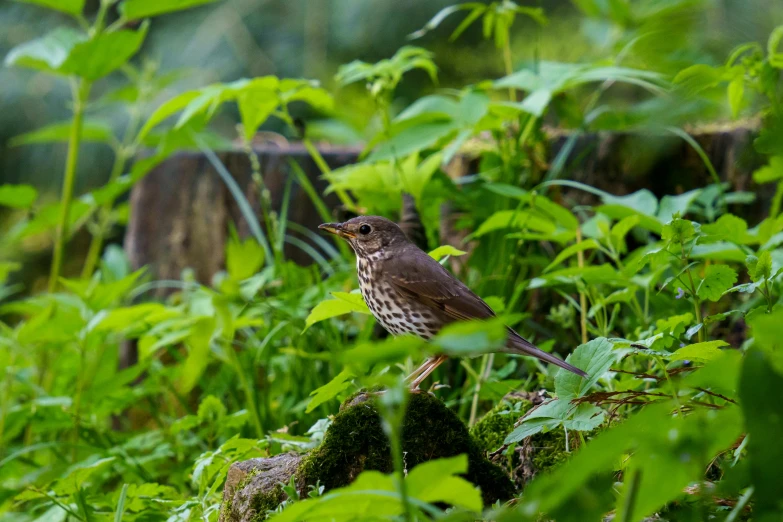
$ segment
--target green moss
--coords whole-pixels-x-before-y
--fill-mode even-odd
[[[252,522],[259,522],[267,519],[269,511],[275,510],[283,501],[285,497],[282,487],[279,483],[271,490],[267,492],[257,494],[253,499],[253,507],[256,513]]]
[[[482,449],[471,437],[461,420],[439,400],[425,393],[411,395],[402,431],[402,447],[405,454],[405,466],[410,470],[422,462],[462,454],[468,454],[469,466],[466,478],[481,488],[485,504],[489,505],[498,500],[506,500],[514,495],[513,485],[502,470],[487,460]],[[363,402],[361,397],[354,396],[335,418],[327,433],[321,446],[304,459],[296,474],[302,479],[303,488],[319,481],[327,490],[347,485],[363,470],[375,470],[388,473],[393,470],[389,444],[381,425],[381,419],[373,398]]]
[[[486,452],[493,452],[502,446],[507,435],[512,431],[517,420],[529,410],[533,405],[528,399],[509,397],[502,400],[473,426],[470,433],[481,449]]]

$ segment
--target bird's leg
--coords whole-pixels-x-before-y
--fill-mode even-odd
[[[448,358],[444,355],[440,355],[433,358],[428,359],[422,366],[413,373],[418,375],[410,382],[410,389],[413,391],[418,389],[420,383],[425,379],[439,366]]]
[[[421,365],[408,376],[406,377],[405,381],[412,381],[424,371],[437,357],[428,357],[422,365]]]

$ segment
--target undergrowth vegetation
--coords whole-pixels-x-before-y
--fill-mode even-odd
[[[364,472],[349,486],[301,497],[291,484],[280,484],[288,499],[269,513],[273,520],[528,520],[589,521],[613,512],[617,521],[636,521],[657,513],[666,520],[779,520],[783,514],[783,419],[783,309],[780,304],[783,263],[783,25],[764,44],[740,45],[722,65],[692,64],[669,76],[672,61],[650,59],[656,30],[695,2],[607,2],[575,1],[588,18],[616,27],[616,54],[602,63],[515,62],[509,41],[519,19],[545,26],[546,11],[509,2],[463,4],[441,11],[411,39],[441,35],[444,18],[463,16],[451,38],[458,38],[474,22],[495,45],[506,76],[422,97],[400,109],[394,92],[406,75],[421,70],[437,82],[437,57],[423,47],[405,46],[387,61],[346,63],[335,76],[334,90],[367,93],[374,109],[361,162],[332,171],[295,117],[304,107],[334,121],[348,121],[332,92],[310,80],[264,77],[213,84],[159,100],[172,78],[136,56],[155,17],[205,0],[102,0],[94,19],[85,18],[83,0],[24,0],[71,16],[74,23],[11,50],[4,63],[62,77],[71,88],[73,118],[16,138],[14,144],[67,142],[61,200],[43,205],[31,185],[0,186],[0,204],[11,209],[15,222],[0,241],[4,246],[55,234],[49,291],[34,293],[10,280],[19,263],[0,258],[0,517],[4,520],[217,520],[228,467],[239,460],[318,448],[341,400],[363,388],[387,387],[379,402],[395,472]],[[287,208],[274,210],[251,142],[268,119],[278,119],[305,145],[346,211],[399,218],[404,193],[411,196],[421,217],[429,251],[495,308],[502,320],[452,325],[427,344],[409,337],[377,339],[374,321],[358,292],[351,251],[306,230],[307,242],[290,236]],[[250,226],[249,238],[233,234],[225,247],[226,269],[205,286],[185,272],[181,281],[153,281],[144,269],[132,271],[122,249],[104,242],[129,216],[124,196],[152,167],[179,150],[200,150],[225,181]],[[465,479],[467,456],[435,460],[406,470],[399,439],[408,395],[402,380],[426,355],[437,351],[454,357],[430,378],[432,392],[472,427],[511,391],[549,392],[537,409],[507,407],[506,437],[482,437],[487,450],[512,458],[529,437],[563,431],[566,455],[560,465],[535,477],[510,503],[483,506],[481,493]],[[584,133],[609,129],[675,136],[695,148],[711,175],[699,189],[659,197],[646,189],[620,196],[568,179],[573,144]],[[775,184],[769,210],[759,220],[758,197],[721,180],[698,143],[681,129],[684,122],[726,114],[760,121],[754,148],[768,162],[753,174],[760,192]],[[87,194],[73,195],[80,143],[106,142],[116,155],[109,183]],[[492,353],[505,339],[504,323],[590,374],[586,379],[525,357]],[[257,217],[216,154],[234,138],[250,157],[262,213]],[[86,228],[93,239],[80,273],[63,273],[64,247],[76,231]],[[291,181],[307,193],[325,222],[335,217],[299,166],[291,162]],[[127,128],[117,137],[94,116],[102,111],[126,111]],[[236,136],[219,136],[209,124],[222,111],[238,116]],[[127,84],[96,99],[91,88],[109,74],[124,74]],[[285,259],[287,242],[306,251],[314,263],[302,267]],[[140,360],[127,368],[119,365],[120,346],[135,342]],[[570,130],[554,158],[546,125]],[[476,172],[454,176],[455,161],[472,157]],[[164,301],[152,300],[151,291],[166,286],[172,291]],[[458,232],[447,236],[444,219]]]

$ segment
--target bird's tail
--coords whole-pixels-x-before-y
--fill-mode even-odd
[[[512,330],[506,345],[509,350],[513,353],[518,353],[534,357],[548,363],[552,364],[585,378],[589,377],[587,373],[580,369],[548,353],[543,351],[514,332]]]

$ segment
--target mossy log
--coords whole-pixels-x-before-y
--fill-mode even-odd
[[[286,498],[279,483],[288,483],[293,476],[301,496],[305,496],[309,486],[320,484],[326,491],[350,484],[364,469],[391,473],[393,469],[390,447],[373,394],[359,393],[345,402],[326,433],[322,444],[307,455],[288,454],[236,463],[230,469],[224,493],[221,522],[244,522],[261,519]],[[502,469],[489,461],[480,445],[471,436],[462,421],[438,399],[425,393],[411,395],[407,408],[402,433],[402,448],[405,456],[404,465],[408,471],[424,461],[464,454],[468,454],[469,466],[465,478],[480,487],[485,505],[512,498],[515,493],[513,485]]]

